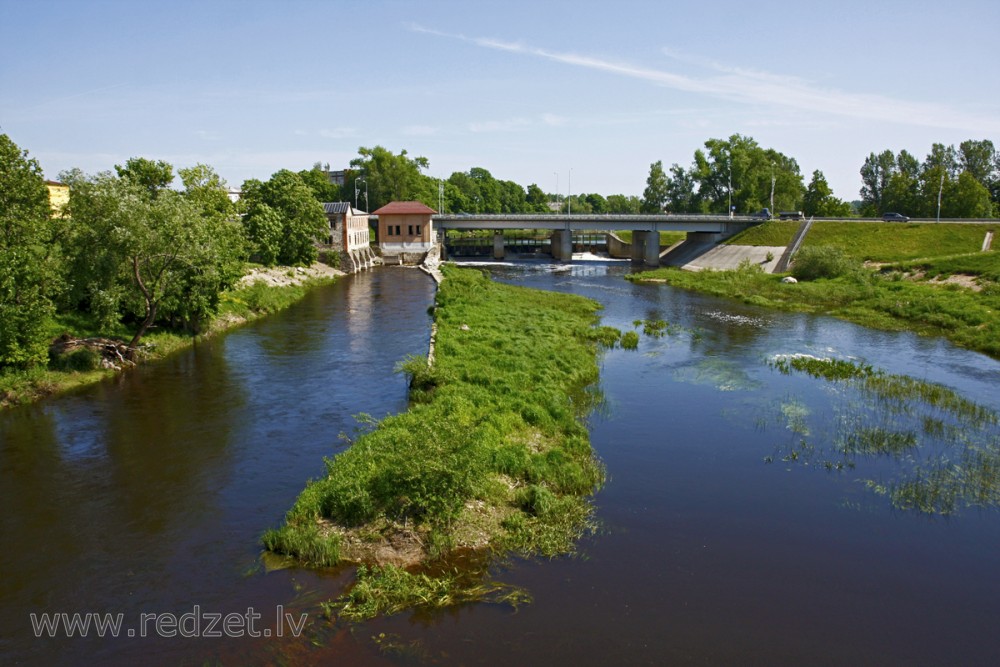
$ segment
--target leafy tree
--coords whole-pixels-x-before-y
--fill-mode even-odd
[[[698,211],[698,199],[696,193],[697,184],[692,173],[688,172],[675,163],[670,166],[670,177],[667,184],[667,195],[666,208],[673,213],[689,213]]]
[[[803,200],[803,213],[808,216],[831,217],[847,217],[851,215],[851,205],[833,196],[832,191],[822,171],[815,169]]]
[[[73,247],[78,253],[71,265],[83,287],[91,311],[108,320],[134,318],[136,329],[128,347],[134,351],[147,331],[159,320],[179,318],[194,327],[217,306],[219,294],[239,277],[242,261],[238,229],[232,222],[207,214],[184,194],[166,189],[150,190],[148,182],[128,177],[117,178],[106,172],[91,178],[76,179],[72,184],[70,205],[75,231]]]
[[[640,213],[642,202],[637,196],[628,196],[621,194],[614,194],[607,197],[607,212],[613,214],[636,214]]]
[[[184,186],[184,193],[188,199],[198,207],[204,216],[224,220],[231,219],[235,212],[235,208],[228,195],[226,182],[217,174],[211,166],[199,163],[192,167],[178,169],[178,173]]]
[[[318,202],[322,203],[342,201],[343,197],[342,188],[331,182],[327,173],[318,162],[310,169],[297,172],[302,181],[307,185]]]
[[[266,266],[276,265],[281,252],[281,241],[283,233],[283,227],[281,215],[263,201],[255,201],[249,205],[247,214],[244,219],[244,226],[250,249],[250,255],[252,259]]]
[[[890,178],[897,170],[896,159],[891,150],[886,150],[879,154],[871,153],[865,161],[860,171],[863,184],[860,192],[862,204],[861,212],[863,216],[874,217],[879,215],[886,210],[883,200]]]
[[[0,366],[26,367],[45,360],[47,351],[43,324],[53,308],[46,290],[47,281],[46,246],[51,240],[52,221],[47,191],[40,166],[14,143],[6,134],[0,134]]]
[[[646,181],[646,187],[643,193],[641,211],[647,213],[658,213],[662,212],[666,203],[668,194],[668,187],[667,178],[663,169],[662,161],[656,161],[650,165],[650,171]]]
[[[581,195],[582,199],[590,208],[591,212],[598,214],[603,214],[608,212],[608,207],[607,200],[601,195],[597,193],[590,193],[592,194]]]
[[[398,156],[380,145],[373,148],[359,147],[359,157],[351,160],[351,166],[360,172],[366,180],[372,200],[369,206],[374,210],[394,200],[408,200],[417,199],[429,205],[436,204],[437,189],[432,180],[422,174],[421,170],[427,169],[429,165],[427,158],[421,157],[410,158],[404,148]]]
[[[500,213],[521,213],[527,211],[527,207],[526,194],[524,188],[515,182],[505,180],[498,181],[500,193]]]
[[[248,216],[252,216],[256,205],[265,204],[280,216],[281,230],[276,261],[283,265],[310,264],[315,261],[318,255],[315,245],[317,240],[325,239],[329,232],[329,225],[322,206],[314,197],[312,192],[297,174],[288,170],[280,170],[259,187],[253,183],[244,188],[244,197],[248,197]],[[264,229],[270,225],[269,221],[259,226]],[[250,225],[254,224],[252,220],[244,223]]]
[[[964,171],[953,181],[947,182],[942,201],[942,217],[957,218],[973,218],[990,217],[994,213],[989,190],[969,171]]]
[[[128,160],[124,166],[116,164],[115,169],[119,177],[132,182],[147,189],[151,196],[155,196],[160,191],[169,187],[174,178],[172,165],[160,160],[155,161],[139,157],[133,157]]]
[[[533,183],[527,187],[526,204],[526,212],[539,212],[541,213],[549,211],[548,204],[548,197],[537,184]]]

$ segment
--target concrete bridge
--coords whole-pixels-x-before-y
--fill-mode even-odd
[[[761,218],[752,216],[633,214],[580,214],[576,215],[534,214],[461,214],[457,215],[435,214],[432,219],[434,226],[446,233],[450,230],[492,230],[496,232],[494,239],[495,256],[503,257],[503,238],[499,232],[506,229],[552,230],[551,249],[554,258],[567,261],[572,258],[572,232],[604,232],[628,230],[632,232],[632,259],[652,266],[659,265],[659,231],[685,231],[689,240],[717,241],[743,230],[752,224],[762,222]]]

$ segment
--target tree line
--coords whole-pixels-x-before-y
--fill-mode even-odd
[[[822,171],[814,170],[807,186],[795,160],[777,151],[761,147],[751,138],[735,134],[727,139],[710,139],[695,153],[691,167],[684,168],[675,163],[666,172],[661,161],[651,164],[642,200],[642,210],[647,212],[704,213],[724,214],[731,210],[747,215],[768,207],[771,211],[800,210],[809,216],[834,217],[863,216],[872,218],[894,210],[913,217],[933,218],[994,217],[1000,212],[1000,155],[990,140],[967,140],[956,147],[935,143],[923,163],[904,150],[897,155],[890,150],[870,154],[860,169],[863,184],[858,201],[847,202],[835,197]]]

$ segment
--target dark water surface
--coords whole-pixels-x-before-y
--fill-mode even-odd
[[[777,373],[766,364],[774,355],[799,353],[859,359],[890,372],[942,383],[993,409],[1000,409],[1000,363],[935,340],[866,330],[834,320],[766,311],[669,288],[628,284],[621,264],[578,263],[568,267],[538,265],[494,266],[497,279],[591,296],[604,304],[603,323],[627,330],[635,319],[666,319],[678,329],[662,339],[643,338],[637,351],[608,350],[602,360],[603,409],[589,418],[593,444],[608,470],[608,482],[595,498],[601,530],[582,541],[579,557],[513,562],[494,568],[497,579],[529,588],[535,601],[518,609],[478,604],[435,615],[403,614],[354,627],[322,621],[316,605],[350,581],[350,572],[263,571],[257,537],[279,522],[308,478],[322,474],[321,457],[337,451],[339,433],[354,428],[353,413],[381,415],[405,409],[405,381],[391,370],[404,355],[426,352],[433,285],[413,269],[381,269],[317,291],[291,310],[99,387],[0,415],[0,536],[0,664],[534,664],[987,665],[1000,663],[1000,512],[964,507],[949,518],[899,510],[863,482],[892,480],[914,458],[856,457],[854,469],[826,471],[839,420],[871,412],[834,384]],[[189,613],[196,604],[205,612],[262,614],[255,627],[277,633],[276,607],[310,618],[305,638],[239,638],[33,638],[30,612],[122,612],[124,629],[139,627],[140,613]],[[813,429],[792,428],[803,413]]]

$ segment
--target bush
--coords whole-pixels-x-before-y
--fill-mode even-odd
[[[795,255],[792,267],[792,275],[796,278],[802,280],[813,280],[821,278],[834,278],[849,274],[860,268],[858,261],[851,258],[842,250],[828,246],[804,247]]]
[[[72,371],[78,371],[82,372],[94,370],[100,367],[101,356],[96,350],[86,347],[82,347],[68,354],[54,356],[50,361],[49,365],[53,370]]]

